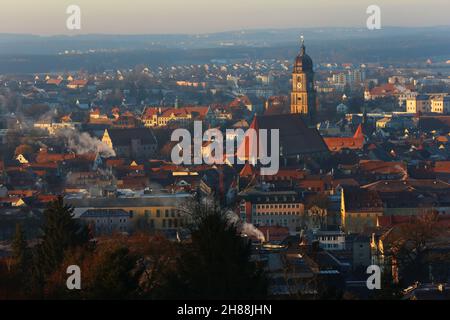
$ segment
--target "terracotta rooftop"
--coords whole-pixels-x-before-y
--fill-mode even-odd
[[[334,152],[339,151],[343,149],[351,149],[353,150],[358,149],[362,149],[364,145],[364,136],[362,130],[362,126],[360,125],[355,133],[354,137],[325,137],[324,140],[329,150]]]

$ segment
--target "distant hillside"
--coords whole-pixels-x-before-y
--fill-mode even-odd
[[[261,30],[239,31],[197,35],[93,35],[43,37],[30,35],[18,35],[0,34],[0,73],[11,73],[45,72],[51,70],[70,70],[82,68],[91,69],[130,67],[139,64],[207,63],[212,59],[274,58],[292,59],[298,49],[299,35],[304,33],[309,51],[317,62],[408,62],[437,57],[450,59],[450,27],[434,27],[432,28],[387,28],[375,31],[365,29],[345,28]],[[57,55],[61,53],[75,50],[85,54],[79,55]]]

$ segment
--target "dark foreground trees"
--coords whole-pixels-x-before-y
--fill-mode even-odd
[[[34,299],[45,298],[45,289],[50,277],[61,265],[67,251],[74,248],[88,244],[88,236],[87,229],[79,225],[77,221],[73,219],[73,208],[64,205],[62,197],[57,200],[50,204],[44,212],[44,222],[40,237],[37,242],[33,247],[29,247],[23,230],[21,225],[17,225],[16,233],[12,242],[12,254],[10,267],[3,271],[3,276],[6,283],[15,283],[8,290],[8,298],[14,298],[18,299],[27,298]],[[0,261],[3,266],[5,261]]]
[[[88,229],[82,226],[74,219],[73,214],[74,209],[63,202],[63,198],[59,196],[58,200],[50,204],[48,208],[44,212],[44,217],[45,221],[43,229],[42,242],[37,248],[37,257],[40,267],[45,274],[53,272],[60,265],[64,258],[65,251],[72,248],[86,244],[89,240]]]
[[[237,225],[230,220],[226,213],[221,210],[214,204],[198,203],[193,206],[192,217],[194,222],[191,232],[192,242],[181,248],[181,252],[176,262],[175,271],[166,273],[167,280],[160,297],[172,299],[261,299],[266,297],[267,291],[267,284],[264,273],[250,259],[250,243],[239,235]]]
[[[26,293],[25,298],[68,299],[255,299],[266,298],[267,286],[263,271],[250,260],[250,244],[247,239],[240,236],[238,225],[231,221],[226,214],[215,205],[196,204],[192,206],[192,216],[191,239],[183,242],[172,242],[162,236],[142,233],[129,236],[118,234],[89,240],[87,230],[73,219],[73,208],[64,205],[62,198],[47,207],[40,244],[29,250],[19,227],[14,243],[16,264],[14,268],[32,270],[27,277],[27,287],[17,284],[16,292]],[[77,265],[81,271],[81,290],[69,290],[66,285],[68,277],[67,266]],[[28,255],[31,249],[32,255]]]
[[[404,224],[392,230],[386,239],[386,256],[392,265],[396,275],[393,275],[394,280],[403,284],[404,286],[408,286],[418,281],[424,283],[432,281],[442,281],[442,279],[433,279],[434,273],[440,273],[444,280],[448,279],[448,266],[450,259],[447,253],[447,243],[446,241],[447,231],[438,214],[434,212],[427,212]],[[436,272],[439,265],[445,265],[444,272]]]
[[[68,250],[88,244],[89,237],[87,228],[79,224],[73,217],[73,208],[64,204],[63,198],[59,197],[58,199],[50,204],[44,212],[44,222],[40,242],[33,250],[30,285],[33,293],[39,297],[45,295],[44,290],[48,279],[60,266],[63,261],[65,254]]]

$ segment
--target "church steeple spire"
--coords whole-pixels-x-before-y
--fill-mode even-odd
[[[306,49],[304,41],[304,37],[302,33],[301,38],[301,46],[300,55],[303,56],[306,54]]]
[[[306,49],[303,35],[300,37],[301,43],[300,51],[296,58],[294,65],[292,77],[291,106],[291,113],[296,114],[303,114],[309,121],[311,125],[313,125],[316,111],[316,94],[314,84],[314,80],[313,61],[306,52]]]

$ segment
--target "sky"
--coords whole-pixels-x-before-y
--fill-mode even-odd
[[[369,5],[378,5],[381,9],[381,26],[397,26],[414,27],[444,25],[450,25],[450,0],[444,0],[125,0],[2,0],[0,6],[0,33],[20,33],[46,35],[65,34],[90,34],[94,33],[111,34],[151,34],[184,33],[194,34],[249,29],[328,27],[365,27],[368,16],[366,10]],[[81,30],[67,30],[66,21],[69,16],[66,12],[68,5],[78,5],[81,10]]]

